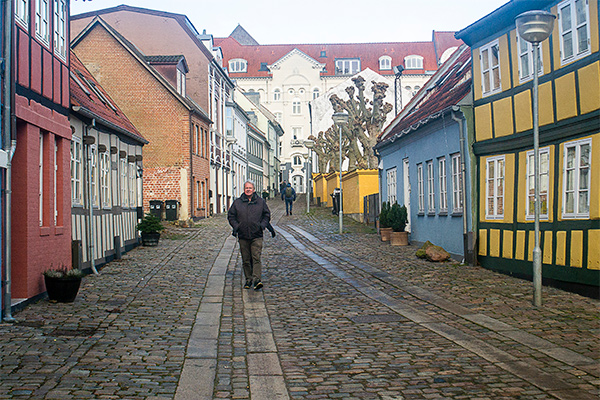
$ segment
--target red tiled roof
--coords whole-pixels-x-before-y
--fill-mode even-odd
[[[414,129],[430,118],[456,104],[466,96],[471,89],[471,52],[467,45],[463,45],[456,51],[459,52],[456,58],[450,58],[440,71],[433,75],[428,82],[412,99],[405,108],[389,125],[378,139],[379,143],[385,142],[407,133],[411,127]]]
[[[72,106],[78,106],[85,109],[94,115],[115,126],[125,131],[135,138],[144,143],[148,143],[135,127],[100,85],[77,57],[72,50],[70,54],[71,60],[70,97]],[[103,98],[99,97],[98,91]]]
[[[436,51],[438,59],[440,58],[446,49],[453,47],[457,47],[463,44],[462,40],[456,39],[454,35],[456,32],[440,31],[433,31],[433,41]]]
[[[433,42],[398,42],[376,43],[340,44],[291,44],[269,45],[242,45],[231,37],[214,39],[215,46],[222,47],[225,67],[230,59],[242,58],[248,62],[246,73],[229,73],[233,79],[240,77],[265,77],[270,76],[270,72],[265,70],[260,71],[262,62],[271,65],[296,48],[300,51],[319,62],[325,64],[326,72],[321,76],[335,76],[335,60],[342,58],[361,58],[361,70],[369,68],[382,75],[393,75],[393,70],[379,70],[379,57],[386,55],[392,57],[392,66],[404,64],[404,57],[411,55],[421,55],[424,59],[423,69],[415,70],[411,69],[405,70],[403,74],[421,74],[425,71],[434,71],[438,69],[437,61]],[[441,49],[437,49],[440,56],[446,48],[460,45],[460,40],[449,40],[446,35],[439,35],[444,38],[440,42]],[[320,56],[324,50],[325,57]]]

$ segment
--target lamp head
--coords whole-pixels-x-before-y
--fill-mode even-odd
[[[333,123],[339,126],[343,126],[347,124],[349,120],[349,116],[347,112],[337,112],[332,115]]]
[[[530,43],[537,44],[547,39],[551,33],[556,16],[548,12],[540,10],[534,10],[532,11],[528,11],[518,15],[515,20],[518,33],[521,38]]]
[[[304,143],[304,147],[307,147],[305,148],[310,149],[314,147],[314,141],[307,139],[308,140],[304,140],[303,145]]]
[[[393,69],[394,74],[398,77],[399,76],[401,76],[404,70],[404,67],[401,65],[397,65],[399,66],[394,66]]]

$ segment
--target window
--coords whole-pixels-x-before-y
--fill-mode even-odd
[[[391,204],[397,203],[397,189],[396,168],[392,168],[387,171],[387,201]]]
[[[121,205],[125,208],[128,204],[128,191],[127,164],[125,158],[120,158],[120,174],[121,180],[120,178],[121,196]]]
[[[499,48],[498,41],[495,41],[482,47],[480,51],[480,55],[482,79],[482,94],[485,96],[498,92],[501,87],[500,83],[501,81],[499,61]]]
[[[379,69],[382,70],[391,70],[391,62],[392,60],[390,56],[381,56],[379,59]]]
[[[428,213],[435,213],[435,192],[434,167],[432,161],[428,161],[426,165],[427,165],[427,184],[428,190],[427,188],[428,194]]]
[[[72,205],[81,205],[82,193],[81,178],[82,174],[81,167],[82,167],[81,160],[81,154],[82,146],[80,140],[80,138],[76,136],[72,136],[71,147],[71,160],[70,164],[71,172],[71,183]]]
[[[525,40],[518,36],[517,41],[518,41],[519,61],[519,77],[521,82],[523,82],[533,78],[534,64],[533,45]],[[541,51],[542,51],[541,46],[538,46],[539,50],[538,55],[538,73],[540,76],[543,72],[543,68],[542,61],[543,59]]]
[[[186,96],[186,74],[181,71],[181,70],[177,69],[177,92],[184,97]]]
[[[275,117],[276,121],[280,124],[282,123],[282,113],[280,112],[275,112]]]
[[[502,219],[504,210],[504,180],[505,160],[504,156],[487,158],[486,165],[486,219]]]
[[[446,159],[443,157],[438,159],[438,171],[439,193],[439,206],[440,212],[447,212],[448,208],[447,197],[447,186],[446,163]]]
[[[405,69],[423,69],[423,57],[418,55],[410,55],[404,58],[404,65]]]
[[[301,103],[299,99],[294,99],[292,103],[292,113],[295,114],[301,114]]]
[[[201,142],[200,135],[200,130],[198,125],[194,125],[194,147],[193,145],[194,150],[194,154],[199,154],[200,152],[200,140]],[[227,130],[228,130],[227,134],[230,135],[229,130],[229,119],[231,110],[229,107],[227,110],[227,119],[228,117],[227,126]]]
[[[460,154],[453,154],[452,157],[452,179],[453,213],[463,212],[463,204],[462,181],[462,176],[461,159]]]
[[[312,92],[312,98],[313,100],[318,98],[320,96],[320,92],[318,88],[314,88]]]
[[[327,57],[326,52],[327,51],[322,50],[320,53],[320,57]]]
[[[47,44],[49,43],[49,17],[50,19],[49,10],[49,0],[36,0],[35,30],[36,36],[42,41]]]
[[[136,195],[136,179],[137,175],[136,166],[133,162],[128,162],[128,177],[129,183],[128,187],[129,191],[128,196],[129,194],[129,204],[133,209],[136,205],[137,196]]]
[[[360,59],[356,58],[357,59],[339,59],[335,61],[336,74],[345,75],[353,75],[360,72]]]
[[[104,152],[100,153],[100,186],[102,206],[105,207],[111,207],[110,192],[110,160],[109,151]]]
[[[39,226],[43,225],[44,212],[43,214],[44,204],[43,205],[44,200],[43,194],[44,188],[44,178],[43,180],[44,170],[43,166],[44,162],[44,156],[43,158],[44,149],[44,135],[40,131],[39,138],[39,164],[38,168],[39,176]]]
[[[418,163],[417,168],[418,190],[418,212],[420,213],[424,213],[425,208],[424,201],[424,186],[423,169],[423,165]]]
[[[294,140],[298,140],[302,135],[302,127],[292,127],[293,138]]]
[[[540,149],[540,191],[540,218],[548,219],[548,198],[549,176],[549,148]],[[535,179],[534,156],[534,150],[527,152],[527,179],[526,183],[527,187],[527,219],[534,219],[535,209]]]
[[[28,25],[29,13],[29,0],[16,0],[15,3],[15,14],[17,21],[18,21],[26,26]]]
[[[94,207],[98,206],[98,165],[97,158],[96,145],[91,145],[89,151],[90,157],[89,164],[90,162],[91,180],[91,192],[92,204]]]
[[[294,166],[298,166],[302,165],[302,160],[301,162],[302,157],[300,156],[294,156],[293,158],[293,162]]]
[[[59,166],[58,162],[59,158],[59,140],[58,136],[54,136],[54,148],[53,171],[53,192],[54,198],[53,207],[54,225],[57,226],[58,214],[58,174]]]
[[[589,6],[587,0],[568,0],[558,4],[558,22],[560,35],[561,55],[561,60],[563,64],[574,60],[590,53],[589,13]]]
[[[243,59],[233,59],[229,61],[229,72],[236,73],[248,72],[247,71],[247,61]]]
[[[66,25],[67,21],[66,0],[54,0],[54,52],[59,56],[64,59],[66,58],[66,35],[67,29]]]
[[[275,88],[273,94],[273,99],[274,101],[278,101],[281,100],[281,90],[279,88]]]
[[[563,218],[589,218],[590,198],[590,174],[591,152],[591,139],[581,140],[581,141],[566,143],[564,147],[563,194]]]

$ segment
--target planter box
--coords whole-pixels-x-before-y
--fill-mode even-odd
[[[143,232],[141,233],[142,245],[147,246],[157,246],[159,242],[160,237],[160,233],[149,233]]]
[[[408,245],[408,232],[391,232],[390,237],[390,244],[394,246],[404,246]]]
[[[45,285],[49,300],[64,303],[69,303],[74,301],[78,293],[81,282],[81,278],[55,278],[44,276]]]
[[[386,241],[390,241],[390,235],[393,231],[393,229],[391,228],[380,228],[381,240],[385,242]]]

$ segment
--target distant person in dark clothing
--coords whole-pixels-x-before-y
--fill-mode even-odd
[[[284,191],[286,187],[286,182],[284,179],[280,185],[280,195],[283,202],[285,200],[284,195]]]
[[[292,209],[293,203],[296,199],[296,193],[294,189],[292,188],[290,183],[288,183],[284,191],[283,190],[283,195],[285,199],[286,209],[286,215],[292,215]]]
[[[270,211],[265,200],[258,196],[255,192],[255,184],[251,181],[244,182],[244,193],[234,201],[228,212],[228,220],[233,229],[233,235],[237,237],[242,258],[245,281],[244,288],[249,289],[252,285],[255,290],[260,290],[263,286],[261,279],[262,266],[261,261],[261,256],[263,241],[263,230],[270,225]],[[274,236],[274,229],[271,234]]]

